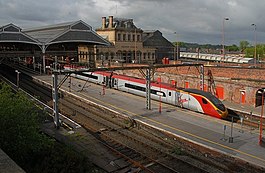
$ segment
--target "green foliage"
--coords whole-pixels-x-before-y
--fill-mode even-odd
[[[234,45],[228,46],[225,48],[229,51],[235,52],[240,50],[239,49],[237,45],[233,44]]]
[[[243,40],[242,42],[241,40],[239,45],[240,51],[244,51],[245,49],[249,47],[249,45],[250,45],[248,41]]]
[[[76,152],[71,148],[63,145],[59,143],[55,143],[57,144],[52,146],[49,150],[50,151],[40,153],[37,155],[35,157],[29,166],[30,167],[28,172],[32,172],[45,173],[47,172],[52,173],[62,172],[63,173],[73,173],[75,172],[82,173],[86,172],[87,173],[97,170],[94,165],[93,165],[83,156]],[[43,158],[41,159],[38,158]]]
[[[188,48],[195,49],[199,48],[204,49],[220,49],[221,47],[221,45],[204,44],[193,43],[178,42],[179,44],[180,47],[182,48],[186,48],[190,49]],[[176,42],[174,42],[172,43],[175,45],[178,43]]]
[[[257,47],[256,50],[257,48],[257,53],[256,57],[260,59],[263,59],[264,58],[265,50],[265,45],[263,44],[258,44],[256,47]],[[252,47],[250,47],[246,48],[244,52],[246,55],[246,57],[254,58],[255,50],[255,48],[253,45]]]
[[[100,170],[96,169],[92,164],[88,162],[86,158],[78,153],[74,152],[72,148],[66,147],[49,138],[40,131],[40,124],[43,119],[39,111],[34,105],[34,103],[27,98],[23,93],[16,93],[8,86],[0,82],[0,148],[4,150],[11,158],[27,172],[32,173],[38,172],[39,173],[44,173],[48,172],[53,173],[61,172],[65,173],[80,172],[101,172]]]
[[[177,155],[185,155],[186,153],[184,150],[179,147],[175,147],[172,152],[173,153]]]
[[[11,157],[18,162],[22,163],[33,157],[31,156],[50,146],[53,143],[46,136],[41,134],[39,130],[38,112],[33,103],[29,100],[21,93],[14,93],[10,87],[6,85],[1,83],[0,86],[0,136],[1,140],[0,143],[0,147]]]
[[[254,56],[254,48],[253,47],[249,47],[244,50],[245,56],[246,57],[253,58]]]

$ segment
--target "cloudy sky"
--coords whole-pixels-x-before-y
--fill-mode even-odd
[[[265,0],[0,0],[0,26],[12,23],[23,28],[27,28],[34,27],[78,20],[82,20],[90,25],[95,29],[101,26],[101,17],[113,15],[114,17],[127,18],[132,18],[136,26],[144,30],[160,30],[166,38],[172,41],[177,41],[207,44],[222,44],[222,33],[223,19],[227,17],[230,19],[224,22],[225,40],[226,44],[238,44],[242,40],[246,40],[253,44],[254,38],[254,28],[251,24],[256,24],[257,28],[256,32],[258,43],[265,43]]]

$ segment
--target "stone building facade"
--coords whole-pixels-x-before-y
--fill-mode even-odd
[[[111,43],[111,46],[98,46],[93,48],[93,49],[80,46],[79,51],[87,51],[91,53],[84,53],[86,54],[90,54],[93,52],[95,54],[96,60],[107,61],[117,61],[127,63],[161,63],[162,58],[167,57],[173,59],[175,48],[173,44],[163,37],[161,32],[157,30],[155,31],[145,31],[140,28],[136,27],[132,19],[117,18],[113,18],[113,16],[109,16],[108,18],[102,16],[102,24],[101,28],[96,29],[96,33]],[[85,58],[79,57],[79,60],[84,62],[88,61]]]

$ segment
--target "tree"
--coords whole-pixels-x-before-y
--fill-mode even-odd
[[[239,47],[241,52],[242,52],[250,45],[248,41],[240,41],[240,46]]]
[[[35,154],[48,147],[52,144],[50,139],[44,135],[40,134],[40,123],[38,115],[38,111],[34,105],[24,94],[20,93],[14,93],[11,88],[7,84],[0,83],[0,139],[0,147],[12,158],[17,162],[21,163],[25,162],[29,159]]]
[[[238,46],[234,44],[230,46],[227,46],[228,51],[230,51],[235,52],[239,50]]]
[[[56,141],[43,134],[40,129],[43,112],[37,109],[33,102],[27,98],[27,96],[20,92],[16,93],[7,85],[0,82],[0,148],[4,150],[11,158],[27,172],[31,173],[32,172],[44,173],[49,172],[62,172],[66,173],[79,172],[99,172],[97,168],[93,165],[81,154],[74,151],[71,147],[67,147],[62,144],[56,143]]]

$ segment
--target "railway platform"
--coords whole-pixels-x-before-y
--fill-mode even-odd
[[[25,173],[25,171],[16,164],[4,151],[0,149],[0,172],[3,173]]]
[[[191,141],[197,144],[226,154],[265,168],[265,148],[258,144],[259,130],[258,128],[252,128],[238,124],[214,118],[201,114],[167,104],[162,103],[162,112],[159,114],[159,102],[155,101],[152,101],[151,110],[145,109],[145,98],[118,91],[117,90],[105,88],[104,94],[103,94],[102,86],[90,83],[88,83],[84,87],[85,81],[72,79],[72,84],[70,89],[67,82],[60,87],[62,89],[78,96],[81,98],[92,101],[97,104],[102,105],[138,120],[146,123],[153,127],[158,128]],[[228,102],[224,102],[227,107],[235,109],[240,108],[248,112],[253,111],[254,114],[258,114],[259,108],[255,109],[249,109],[247,106],[243,107],[240,105],[234,105]],[[52,82],[51,76],[38,76],[34,78],[50,86]],[[59,80],[63,78],[59,76]]]
[[[225,100],[223,101],[222,101],[225,106],[230,109],[238,112],[243,112],[249,115],[250,118],[252,116],[259,117],[261,116],[261,106],[257,107],[244,104],[240,104],[231,102]]]

